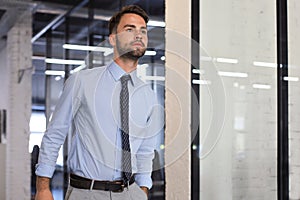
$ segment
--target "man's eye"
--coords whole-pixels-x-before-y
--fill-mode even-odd
[[[147,30],[142,30],[141,33],[146,35],[147,34]]]
[[[132,29],[126,29],[127,32],[132,32]]]

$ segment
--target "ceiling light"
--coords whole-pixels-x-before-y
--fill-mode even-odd
[[[57,81],[61,80],[62,76],[56,76],[55,79]]]
[[[145,53],[145,55],[150,56],[155,56],[156,55],[156,51],[152,51],[148,50],[150,51],[147,50]]]
[[[238,62],[238,60],[237,59],[225,58],[216,58],[216,61],[220,63],[224,63],[237,64]]]
[[[45,60],[45,57],[43,56],[32,56],[32,60]]]
[[[62,76],[66,75],[65,74],[65,71],[57,70],[46,70],[45,73],[45,75]]]
[[[69,44],[64,44],[63,47],[64,49],[77,50],[89,51],[93,51],[104,52],[109,51],[113,48],[108,47],[94,46],[79,45]]]
[[[262,62],[254,61],[253,64],[254,66],[265,67],[276,68],[277,66],[277,64],[276,63]]]
[[[46,63],[55,64],[75,65],[81,65],[85,63],[83,60],[70,60],[60,59],[50,58],[46,58],[45,61]]]
[[[299,81],[299,77],[283,77],[283,80],[287,81],[291,81],[295,82]]]
[[[220,76],[233,77],[239,77],[244,78],[248,77],[248,74],[246,73],[236,72],[232,72],[218,71],[218,73]]]
[[[103,52],[105,57],[113,53],[113,48],[108,47],[94,46],[79,45],[69,44],[64,44],[63,47],[65,49],[75,50],[88,51]],[[154,56],[156,55],[156,51],[147,51],[146,50],[145,55],[150,56]]]
[[[235,87],[239,87],[239,83],[238,82],[234,82],[233,85]]]
[[[201,74],[202,75],[206,72],[204,70],[198,69],[194,69],[193,68],[192,73],[197,74]]]
[[[192,69],[192,73],[196,74],[200,74],[200,69]]]
[[[258,89],[271,89],[271,85],[265,84],[253,84],[252,87]]]
[[[149,20],[147,24],[149,26],[161,27],[165,27],[165,22],[161,21]]]
[[[203,80],[199,80],[193,79],[192,82],[194,84],[204,85],[208,85],[212,83],[209,81]]]

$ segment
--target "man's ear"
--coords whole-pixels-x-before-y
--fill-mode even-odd
[[[109,43],[114,47],[116,43],[116,34],[113,33],[109,35]]]

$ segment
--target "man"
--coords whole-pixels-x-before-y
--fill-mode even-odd
[[[152,185],[151,175],[152,167],[152,161],[157,140],[157,134],[162,127],[162,116],[155,95],[151,88],[137,77],[136,70],[139,58],[144,55],[148,44],[147,29],[148,16],[139,6],[126,6],[112,17],[109,23],[109,40],[114,50],[113,62],[107,66],[81,71],[71,76],[66,82],[64,89],[43,139],[40,151],[39,162],[36,169],[37,179],[37,187],[36,200],[44,200],[53,199],[49,186],[50,180],[53,174],[59,149],[69,131],[72,131],[72,142],[68,157],[68,162],[70,170],[70,184],[65,199],[81,199],[138,200],[147,199],[148,192]]]

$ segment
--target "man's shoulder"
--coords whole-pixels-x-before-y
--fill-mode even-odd
[[[107,68],[107,66],[102,66],[104,67],[97,67],[89,69],[85,69],[77,72],[73,75],[77,76],[77,80],[91,80],[91,79],[99,77]]]
[[[81,70],[72,74],[68,79],[69,84],[74,84],[78,86],[83,84],[88,83],[94,82],[95,79],[101,76],[102,73],[106,70],[107,66],[102,66],[104,67],[99,67],[88,69]]]
[[[77,73],[81,76],[89,76],[96,75],[103,72],[107,69],[107,66],[100,66],[102,67],[98,67],[82,70]]]

